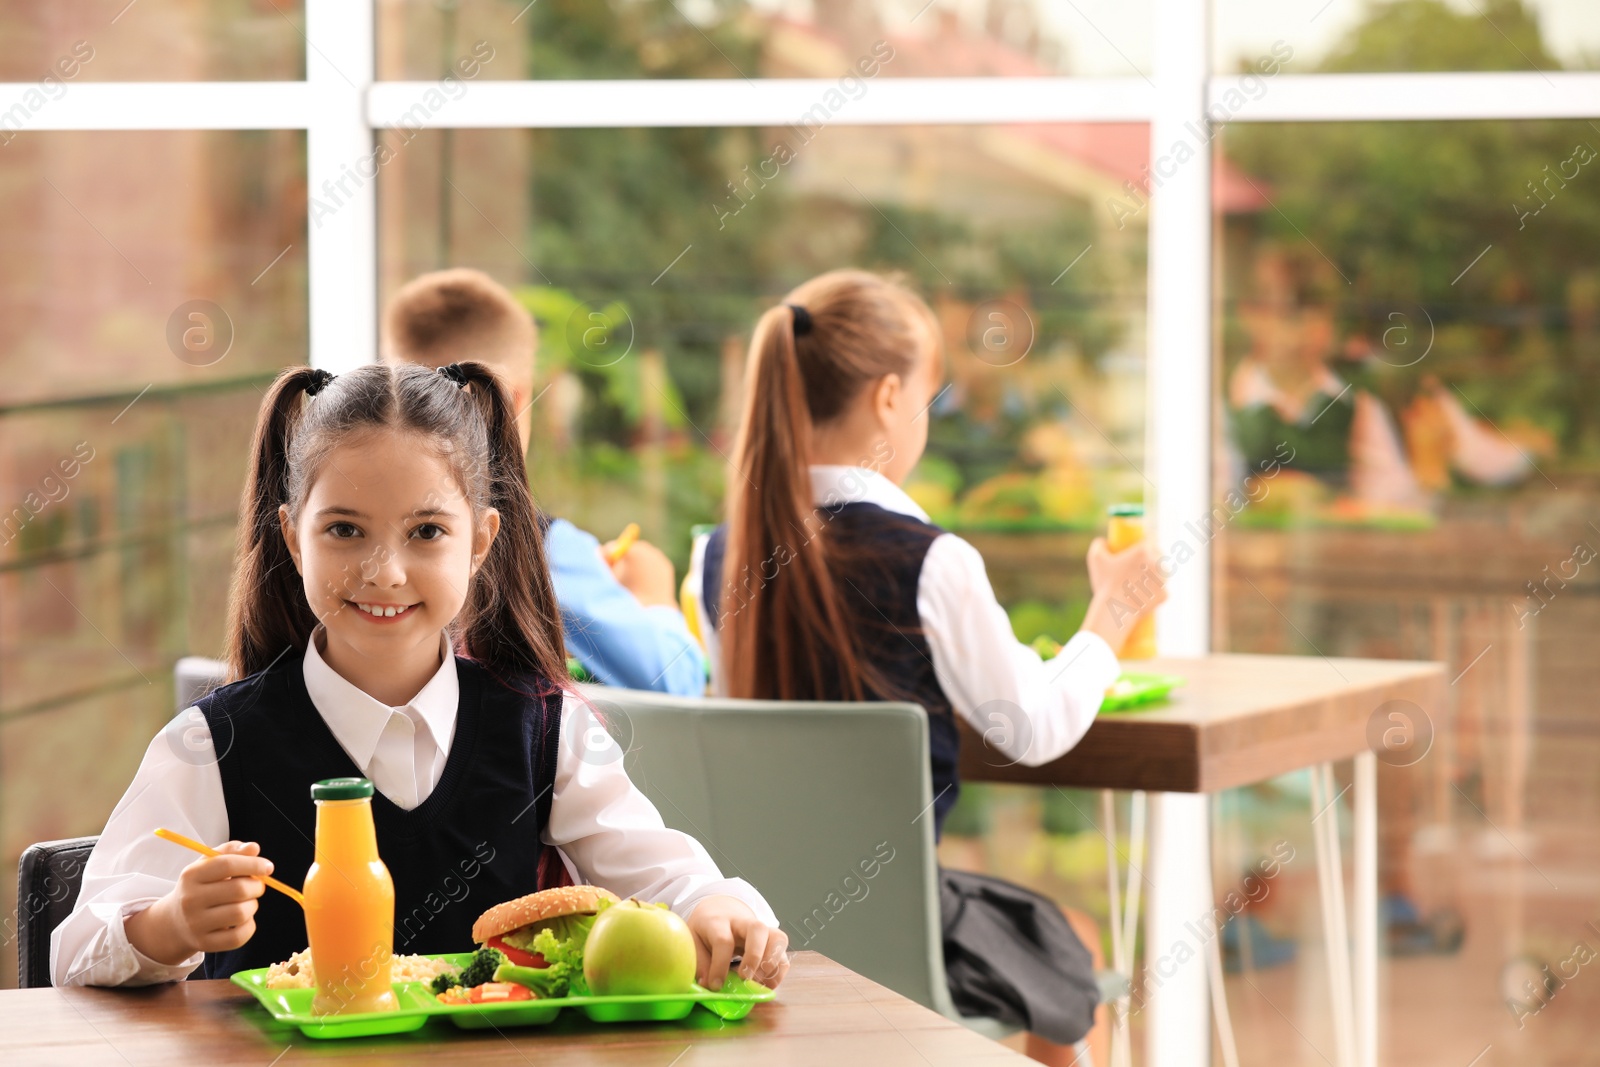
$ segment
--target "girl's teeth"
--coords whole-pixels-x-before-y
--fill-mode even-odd
[[[361,610],[376,617],[392,617],[404,613],[410,605],[397,608],[393,606],[387,606],[381,607],[374,605],[357,604],[356,606]]]

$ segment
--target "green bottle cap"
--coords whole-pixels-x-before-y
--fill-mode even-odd
[[[321,780],[311,787],[311,798],[316,801],[351,800],[370,798],[374,795],[374,788],[371,781],[365,778],[346,777]]]
[[[1114,517],[1143,517],[1145,512],[1144,505],[1140,503],[1122,503],[1108,506],[1108,515]]]

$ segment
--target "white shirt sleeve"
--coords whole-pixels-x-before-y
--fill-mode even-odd
[[[609,888],[620,896],[662,902],[685,919],[702,899],[720,894],[735,897],[747,904],[762,922],[775,927],[779,921],[761,894],[741,878],[725,878],[702,844],[689,835],[666,827],[654,805],[633,785],[624,768],[623,751],[580,698],[566,698],[552,805],[544,839],[558,848],[576,869],[580,881]]]
[[[1383,404],[1370,393],[1363,390],[1356,393],[1350,439],[1350,483],[1355,496],[1371,503],[1399,506],[1415,506],[1419,500],[1419,489],[1398,431]]]
[[[930,649],[936,678],[956,711],[1006,757],[1032,767],[1053,761],[1074,746],[1092,724],[1107,689],[1120,674],[1120,666],[1110,646],[1098,635],[1079,631],[1050,662],[1016,639],[1007,615],[995,597],[981,554],[957,535],[945,533],[935,540],[925,556],[918,589],[918,611]]]
[[[175,717],[152,741],[132,782],[114,810],[86,864],[79,897],[70,916],[51,935],[51,972],[53,985],[139,986],[184,978],[204,961],[201,952],[170,967],[144,956],[128,942],[123,922],[173,889],[183,868],[196,858],[191,852],[153,836],[153,830],[162,826],[200,841],[224,841],[229,832],[220,773],[206,720],[196,707]]]

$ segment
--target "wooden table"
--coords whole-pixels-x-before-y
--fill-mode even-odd
[[[568,1012],[552,1026],[465,1032],[437,1019],[413,1034],[319,1042],[275,1023],[248,993],[225,981],[187,981],[140,989],[33,989],[0,991],[0,1064],[129,1065],[227,1064],[231,1067],[289,1067],[315,1059],[366,1065],[404,1064],[539,1067],[610,1065],[693,1067],[699,1065],[870,1064],[874,1067],[1023,1063],[1027,1059],[813,952],[800,951],[776,1001],[758,1007],[743,1021],[727,1024],[702,1011],[679,1023],[596,1025]]]
[[[988,748],[963,720],[961,779],[1176,793],[1210,793],[1258,782],[1319,763],[1350,758],[1369,750],[1367,729],[1374,712],[1387,700],[1406,700],[1427,709],[1443,697],[1443,665],[1429,662],[1314,657],[1219,654],[1201,658],[1128,661],[1128,670],[1176,674],[1187,679],[1166,704],[1135,712],[1102,714],[1075,747],[1055,761],[1035,768],[1016,763]]]
[[[962,779],[1135,791],[1137,813],[1144,790],[1152,793],[1149,870],[1133,867],[1138,845],[1130,848],[1130,904],[1136,914],[1138,885],[1147,886],[1146,976],[1160,968],[1159,990],[1150,999],[1148,1062],[1154,1067],[1202,1066],[1209,1061],[1208,1001],[1228,1060],[1237,1062],[1221,990],[1220,936],[1199,937],[1215,910],[1210,868],[1208,794],[1307,768],[1312,769],[1311,816],[1323,909],[1339,1067],[1377,1067],[1377,909],[1376,754],[1388,733],[1404,727],[1390,712],[1442,722],[1447,687],[1440,663],[1318,657],[1215,654],[1196,658],[1166,658],[1129,664],[1133,669],[1181,675],[1187,681],[1166,704],[1139,712],[1102,714],[1069,753],[1043,766],[1024,766],[987,747],[974,730],[962,741]],[[1338,829],[1331,763],[1353,757],[1355,952],[1351,966]],[[1134,919],[1122,920],[1113,890],[1113,943],[1117,970],[1131,971]],[[1207,965],[1175,966],[1169,975],[1160,961],[1198,955]],[[1106,827],[1110,862],[1116,867],[1115,827]]]

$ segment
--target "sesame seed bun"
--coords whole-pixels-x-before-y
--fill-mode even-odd
[[[596,912],[602,899],[615,903],[619,900],[611,891],[595,886],[576,885],[555,888],[521,897],[492,907],[478,918],[472,929],[472,939],[478,944],[534,923],[563,916]]]

